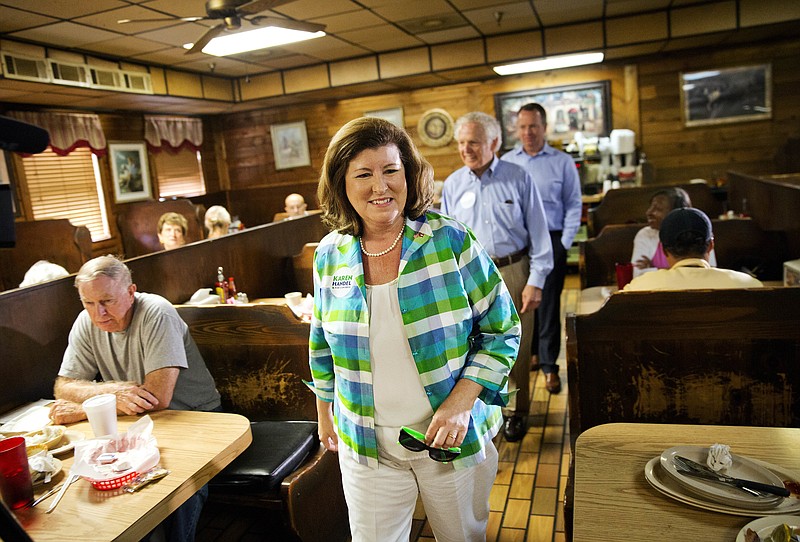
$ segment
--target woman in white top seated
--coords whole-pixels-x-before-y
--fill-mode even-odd
[[[666,269],[670,268],[659,239],[659,230],[662,221],[673,209],[692,207],[690,197],[684,189],[677,187],[671,187],[658,190],[651,196],[650,205],[646,212],[648,226],[641,229],[635,236],[631,261],[634,267],[633,272],[633,278],[637,277],[647,272],[659,269]],[[709,257],[709,262],[712,267],[717,266],[715,254],[713,249]]]

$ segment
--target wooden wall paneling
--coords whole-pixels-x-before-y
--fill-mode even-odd
[[[734,168],[745,173],[772,173],[775,168],[775,156],[789,138],[800,136],[800,128],[796,121],[800,111],[795,92],[800,79],[794,68],[800,60],[800,41],[794,40],[777,46],[773,44],[691,51],[664,55],[656,59],[645,59],[638,63],[639,89],[648,89],[640,94],[640,111],[642,127],[642,149],[656,169],[655,183],[676,182],[697,178],[721,178],[726,170]],[[680,99],[679,73],[723,67],[731,67],[766,62],[772,63],[772,119],[767,121],[755,121],[686,128],[683,124]]]
[[[233,215],[237,215],[247,228],[271,222],[275,214],[284,211],[284,201],[286,196],[291,193],[298,193],[303,195],[309,210],[319,208],[316,196],[317,180],[297,183],[263,187],[256,187],[230,191],[227,195],[230,204],[228,210]]]

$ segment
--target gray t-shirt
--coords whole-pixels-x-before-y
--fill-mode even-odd
[[[142,384],[147,373],[166,367],[179,367],[180,371],[169,408],[177,410],[213,410],[220,406],[220,395],[186,324],[167,300],[158,295],[135,292],[132,322],[126,331],[112,333],[101,330],[94,325],[85,309],[80,313],[71,330],[68,344],[58,376],[83,380],[94,380],[98,372],[104,381],[132,381]]]

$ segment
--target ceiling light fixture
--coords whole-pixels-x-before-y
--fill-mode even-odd
[[[548,57],[529,61],[493,67],[493,70],[501,76],[532,72],[558,69],[602,62],[604,54],[600,52],[588,53]]]
[[[202,50],[203,53],[216,56],[225,56],[282,45],[318,38],[326,35],[324,31],[308,32],[271,26],[248,31],[213,38]],[[184,44],[184,49],[191,49],[193,44]]]

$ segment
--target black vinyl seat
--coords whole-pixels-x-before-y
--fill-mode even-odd
[[[260,421],[251,423],[253,441],[247,449],[222,471],[209,482],[210,490],[227,493],[267,492],[279,487],[283,479],[303,463],[310,453],[318,447],[317,423],[310,421]]]

